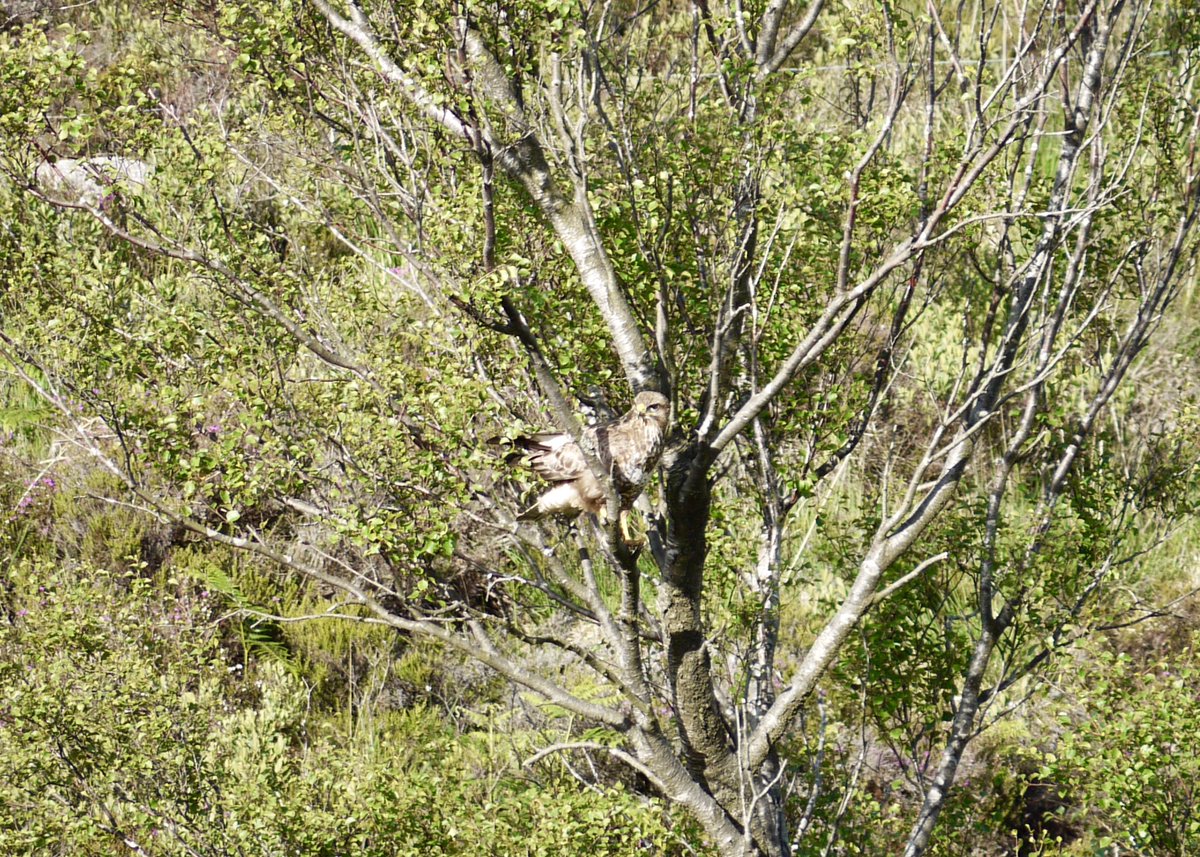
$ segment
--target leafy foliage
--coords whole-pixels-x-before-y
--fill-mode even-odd
[[[747,824],[759,852],[894,854],[903,847],[964,711],[968,736],[1043,690],[1036,676],[1110,621],[1153,613],[1158,585],[1179,575],[1152,551],[1195,523],[1194,294],[1196,12],[1186,5],[1051,9],[1026,31],[1012,4],[976,5],[976,23],[942,5],[841,3],[805,35],[796,8],[774,23],[802,37],[775,63],[754,53],[776,3],[646,5],[542,0],[360,4],[388,66],[313,1],[134,2],[69,6],[0,30],[1,489],[6,623],[0,642],[0,851],[189,853],[692,853],[704,834],[738,850]],[[966,756],[930,853],[961,853],[1058,847],[1014,806],[1046,782],[1060,789],[1081,848],[1195,851],[1190,769],[1168,738],[1189,729],[1190,654],[1150,673],[1117,657],[1090,664],[1050,741],[1019,724]],[[554,385],[603,411],[649,382],[671,393],[676,427],[661,483],[648,491],[650,547],[626,562],[589,531],[514,527],[518,482],[503,473],[495,437],[546,424]],[[146,182],[92,172],[94,198],[68,198],[45,170],[115,156],[154,169]],[[620,295],[646,344],[647,376],[631,371],[608,298]],[[1096,106],[1074,117],[1104,20],[1113,24]],[[747,748],[790,690],[796,701],[751,765]],[[806,672],[843,605],[855,607],[829,660]],[[517,761],[557,739],[586,745],[524,771]],[[529,695],[514,696],[481,663],[497,666]]]
[[[616,785],[589,791],[556,774],[534,780],[515,767],[515,746],[495,735],[493,723],[459,737],[436,710],[419,705],[360,726],[352,735],[312,706],[305,682],[268,661],[243,669],[222,651],[219,630],[208,621],[213,593],[188,587],[171,600],[142,576],[91,570],[80,576],[32,562],[12,576],[13,596],[0,635],[0,846],[6,854],[111,853],[112,848],[139,848],[156,854],[253,853],[342,854],[349,846],[363,854],[583,853],[610,855],[682,853],[679,835],[661,809]]]

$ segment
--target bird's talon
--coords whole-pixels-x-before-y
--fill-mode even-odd
[[[619,530],[621,538],[627,548],[634,551],[639,550],[646,545],[646,541],[644,535],[636,532],[631,532],[629,515],[622,513],[619,523]]]

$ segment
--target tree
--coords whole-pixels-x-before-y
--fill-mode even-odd
[[[1112,571],[1147,546],[1133,528],[1171,519],[1191,462],[1176,453],[1190,425],[1173,414],[1156,432],[1128,378],[1192,271],[1197,210],[1194,11],[1115,0],[1075,4],[847,5],[578,2],[263,3],[190,4],[171,30],[185,56],[230,64],[229,76],[196,93],[166,72],[151,87],[140,67],[89,68],[68,31],[20,30],[3,53],[5,168],[15,188],[4,253],[13,261],[3,351],[142,508],[191,532],[262,556],[345,597],[332,612],[441,642],[483,662],[523,688],[600,728],[602,748],[693,814],[722,853],[779,855],[835,842],[856,775],[840,787],[843,808],[814,823],[827,778],[821,749],[799,742],[834,664],[854,672],[863,720],[914,729],[905,751],[938,760],[915,775],[924,796],[904,853],[924,854],[963,757],[986,712],[1104,609]],[[588,386],[668,393],[677,433],[645,511],[647,550],[625,542],[613,513],[602,533],[517,526],[482,441],[515,415],[534,423],[547,407],[560,430],[581,434],[569,390],[604,407]],[[96,200],[37,183],[38,164],[104,151],[156,162],[149,188],[97,174],[112,193]],[[604,688],[588,696],[526,654],[556,648]],[[908,686],[917,716],[868,697],[927,665],[928,684]],[[832,602],[796,619],[787,612],[820,573]],[[550,607],[595,627],[596,646],[552,630]],[[62,233],[97,252],[84,268],[58,250]],[[1103,444],[1110,433],[1127,451],[1117,462]]]

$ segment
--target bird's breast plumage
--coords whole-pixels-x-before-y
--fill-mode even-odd
[[[625,506],[631,505],[649,480],[662,449],[664,440],[664,432],[654,420],[639,416],[629,420],[611,433],[612,473],[614,484]]]

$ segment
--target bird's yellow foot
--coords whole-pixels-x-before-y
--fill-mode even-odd
[[[630,521],[630,517],[627,512],[622,512],[619,519],[619,526],[620,534],[627,547],[632,550],[636,550],[645,546],[646,542],[644,535],[633,530]]]

